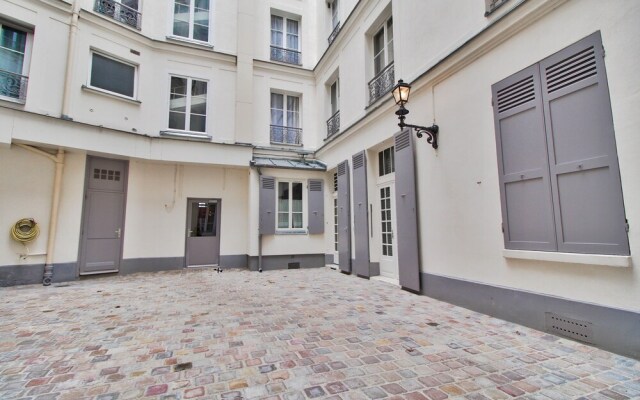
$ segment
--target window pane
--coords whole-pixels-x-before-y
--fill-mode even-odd
[[[20,31],[6,26],[2,26],[0,36],[0,46],[21,53],[25,53],[26,43],[26,39],[27,35],[26,32]]]
[[[93,58],[90,85],[96,87],[130,97],[134,97],[135,67],[94,53]]]
[[[190,11],[190,7],[189,0],[176,0],[174,7],[174,17],[173,34],[177,36],[185,37],[189,37],[189,29]]]
[[[192,96],[191,103],[191,113],[194,114],[206,115],[207,97],[206,99],[207,91],[207,82],[192,80],[191,91]]]
[[[379,152],[378,155],[379,161],[378,159],[379,171],[379,176],[381,176],[385,175],[384,170],[384,158],[383,153],[385,152]]]
[[[190,126],[189,130],[191,131],[200,132],[205,132],[206,130],[206,116],[200,115],[191,115],[190,120]]]
[[[180,130],[184,130],[186,129],[185,124],[185,115],[184,113],[174,112],[170,112],[169,115],[169,128],[172,129]]]
[[[282,47],[283,45],[283,18],[276,16],[271,16],[271,44],[275,46]]]
[[[194,26],[193,39],[202,41],[207,42],[208,40],[209,33],[209,29],[208,25],[203,25],[195,24]]]
[[[288,213],[278,213],[278,228],[285,228],[283,229],[289,228],[289,217]]]
[[[175,111],[186,112],[187,78],[171,77],[170,102],[170,110]]]
[[[23,66],[24,54],[20,53],[10,50],[4,48],[0,48],[0,70],[10,72],[16,74],[22,75],[23,70]]]
[[[271,93],[271,125],[284,126],[284,114],[283,110],[284,106],[284,96],[281,94]]]
[[[302,212],[302,204],[303,188],[303,184],[298,182],[294,182],[293,184],[292,182],[292,211],[295,212]]]
[[[302,228],[303,226],[303,217],[302,213],[293,213],[292,216],[292,228]]]
[[[278,187],[278,211],[283,212],[289,212],[289,182],[279,182]]]

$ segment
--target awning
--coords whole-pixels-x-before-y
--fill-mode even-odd
[[[272,158],[254,157],[251,162],[251,166],[259,167],[272,168],[294,169],[305,170],[311,170],[326,171],[327,169],[325,164],[317,160],[290,159]]]

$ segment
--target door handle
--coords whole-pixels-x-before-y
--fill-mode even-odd
[[[117,236],[117,238],[121,238],[121,228],[118,228],[115,232],[115,233]]]

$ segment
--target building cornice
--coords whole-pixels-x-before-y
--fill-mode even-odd
[[[259,70],[282,73],[290,75],[296,75],[300,77],[310,79],[314,79],[315,77],[314,71],[295,66],[291,66],[284,64],[272,62],[256,59],[253,60],[254,65],[254,69]]]

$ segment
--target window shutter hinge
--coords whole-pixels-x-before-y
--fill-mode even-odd
[[[491,106],[494,107],[495,106],[493,97],[491,100]]]
[[[504,227],[504,223],[501,224],[501,230],[503,234],[505,232]]]
[[[626,221],[625,224],[625,231],[628,233],[630,231],[630,227],[628,221]]]

